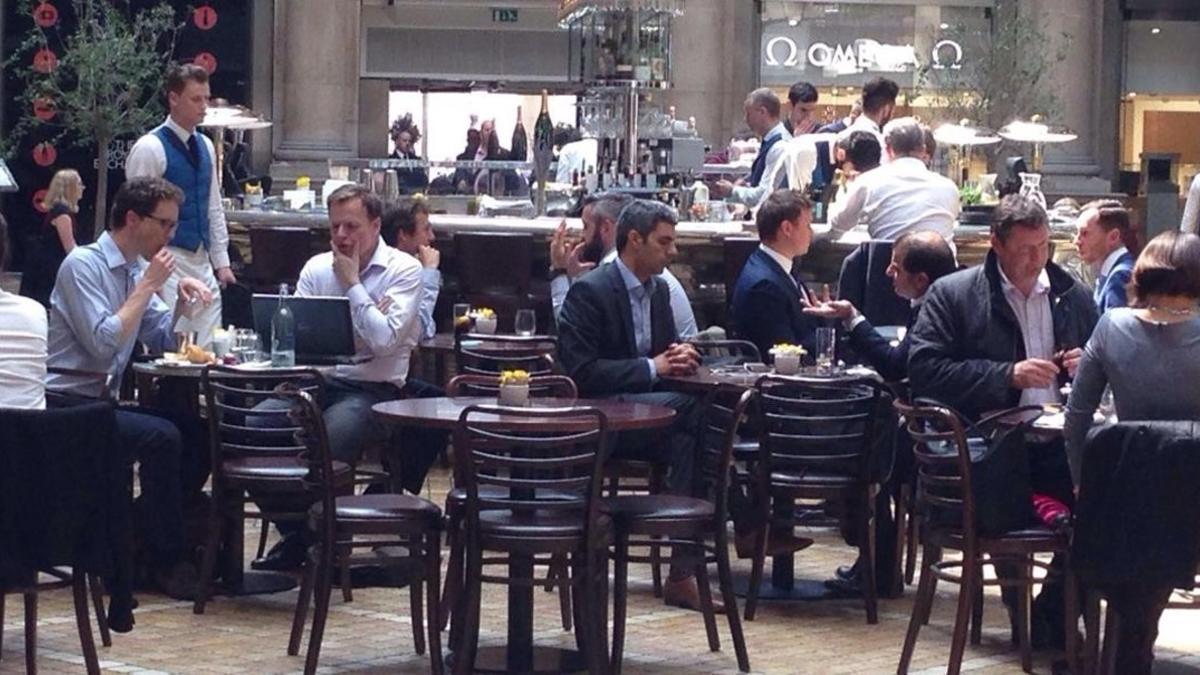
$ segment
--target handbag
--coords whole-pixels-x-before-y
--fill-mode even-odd
[[[1022,421],[1010,427],[987,429],[989,422],[1026,410],[1039,409],[1038,405],[1016,408],[988,416],[978,423],[972,423],[952,408],[932,401],[935,405],[951,410],[963,424],[966,432],[970,467],[970,483],[974,499],[976,531],[983,536],[995,536],[1027,527],[1036,522],[1036,514],[1033,508],[1031,479],[1026,434],[1032,422]],[[935,524],[950,527],[960,527],[961,513],[942,509],[933,519]],[[956,453],[957,449],[949,444],[943,449],[947,453]]]

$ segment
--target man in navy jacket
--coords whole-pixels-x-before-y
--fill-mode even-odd
[[[1096,285],[1093,295],[1100,315],[1115,307],[1123,307],[1127,305],[1126,287],[1130,281],[1135,260],[1124,244],[1130,230],[1130,219],[1128,211],[1116,200],[1102,200],[1086,205],[1078,218],[1075,242],[1082,260],[1096,271]]]
[[[812,239],[812,205],[806,196],[797,190],[778,190],[768,197],[758,211],[756,222],[761,245],[748,258],[735,285],[731,310],[733,328],[736,336],[754,343],[765,358],[774,344],[785,343],[802,345],[812,354],[814,350],[815,330],[821,320],[802,312],[809,302],[807,287],[792,276],[793,258],[806,254]]]

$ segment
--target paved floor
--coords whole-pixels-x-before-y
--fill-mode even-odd
[[[203,616],[194,616],[190,604],[142,593],[134,632],[115,636],[113,647],[100,650],[105,673],[280,673],[300,671],[303,659],[284,654],[296,590],[276,595],[234,599],[218,597]],[[868,626],[859,600],[760,605],[757,621],[745,623],[752,668],[760,673],[894,673],[914,595],[911,587],[903,598],[881,602],[879,625]],[[371,589],[356,591],[353,603],[343,604],[335,591],[322,656],[322,672],[389,673],[427,673],[427,660],[413,654],[407,591]],[[723,651],[709,653],[700,615],[668,608],[651,597],[648,567],[633,565],[625,673],[737,673],[725,623],[719,622]],[[83,672],[69,590],[46,593],[42,598],[38,625],[39,671],[46,674]],[[1160,673],[1200,673],[1200,612],[1173,611],[1164,616],[1158,652]],[[1007,621],[997,595],[988,595],[982,646],[968,648],[963,669],[981,673],[1019,673],[1018,656],[1008,643]],[[921,633],[911,672],[927,674],[945,672],[954,601],[953,588],[942,584],[930,624]],[[839,564],[849,563],[854,555],[832,532],[816,531],[817,544],[799,555],[796,566],[799,577],[824,578]],[[9,596],[0,673],[23,673],[21,604],[18,596]],[[539,644],[573,646],[573,637],[560,629],[555,595],[537,592],[536,639]],[[485,589],[482,632],[483,644],[498,644],[504,633],[504,600],[499,590]],[[435,500],[440,501],[447,481],[443,472],[432,481]],[[1050,673],[1049,655],[1039,656],[1034,672]],[[247,531],[248,547],[252,552],[258,529]],[[748,561],[738,561],[734,569],[749,570]]]

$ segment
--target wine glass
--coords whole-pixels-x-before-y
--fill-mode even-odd
[[[536,327],[536,314],[534,309],[521,309],[516,312],[514,324],[515,333],[520,336],[531,336],[535,333]]]

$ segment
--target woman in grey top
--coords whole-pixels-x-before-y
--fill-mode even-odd
[[[1154,238],[1137,259],[1130,287],[1131,307],[1114,309],[1102,316],[1085,348],[1067,405],[1066,438],[1073,479],[1079,485],[1084,441],[1106,385],[1111,387],[1117,416],[1122,421],[1200,419],[1200,236],[1170,230]]]
[[[1073,478],[1079,484],[1085,437],[1106,384],[1111,386],[1117,416],[1123,421],[1200,419],[1200,236],[1170,230],[1153,239],[1137,260],[1129,289],[1132,307],[1111,310],[1102,316],[1084,351],[1067,406],[1066,437]],[[1122,617],[1117,633],[1116,672],[1132,675],[1151,675],[1158,622],[1171,594],[1171,587],[1149,581],[1110,585],[1104,589],[1110,604]]]

